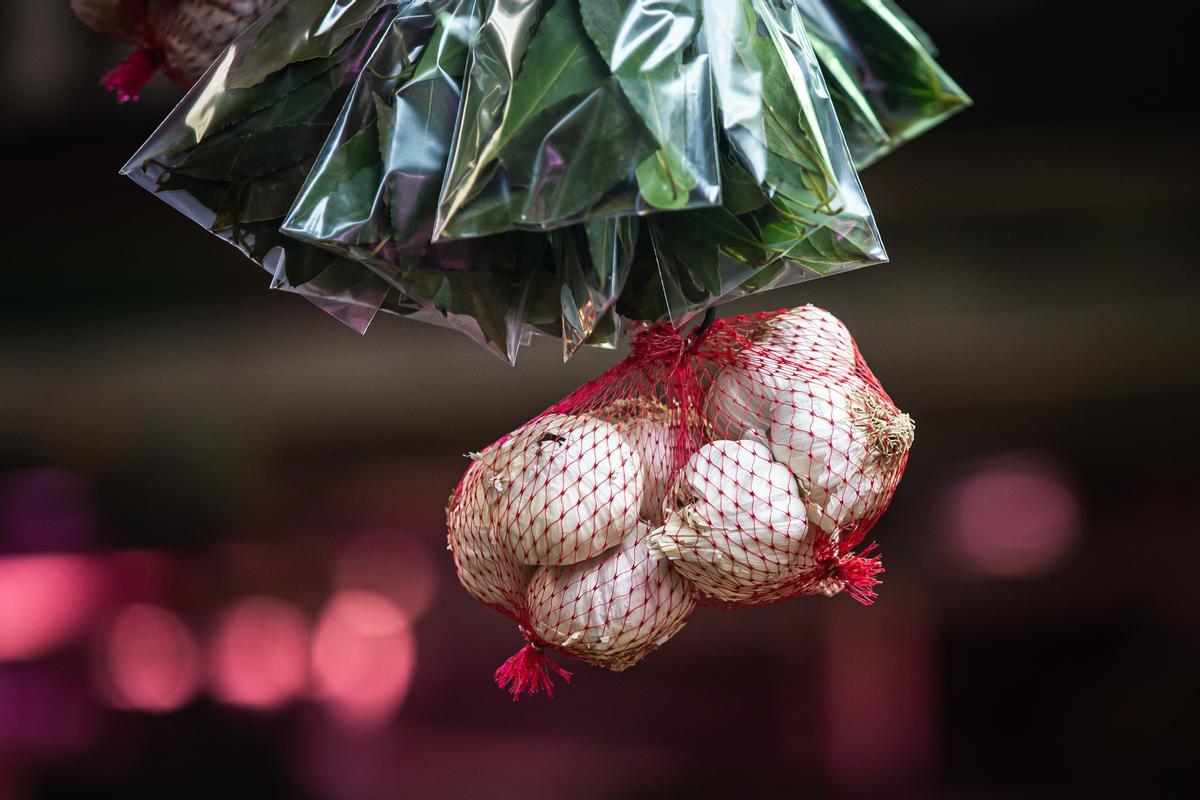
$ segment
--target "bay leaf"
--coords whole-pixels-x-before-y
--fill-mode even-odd
[[[291,64],[329,56],[363,25],[388,0],[287,0],[273,7],[273,15],[259,31],[249,57],[229,71],[225,84],[228,89],[249,88],[263,82],[266,78]]]

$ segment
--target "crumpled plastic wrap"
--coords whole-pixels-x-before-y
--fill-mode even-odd
[[[277,5],[238,36],[130,162],[124,173],[241,250],[271,274],[271,286],[299,293],[361,332],[380,309],[460,330],[510,362],[533,334],[560,337],[565,359],[583,344],[614,347],[627,322],[684,324],[698,312],[729,299],[886,260],[886,253],[854,168],[945,116],[947,106],[926,97],[931,56],[916,28],[889,3],[809,3],[804,0],[292,0]],[[935,89],[959,99],[962,93],[938,70]],[[875,85],[886,63],[888,84]]]

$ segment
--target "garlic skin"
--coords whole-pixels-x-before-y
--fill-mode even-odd
[[[680,631],[697,604],[690,588],[669,562],[654,555],[648,544],[648,526],[643,524],[628,535],[616,549],[583,563],[565,567],[539,566],[530,582],[527,599],[531,629],[540,640],[589,663],[619,672],[630,667]]]
[[[527,581],[526,568],[521,565],[501,546],[496,534],[486,488],[486,470],[481,462],[475,461],[465,474],[447,509],[448,547],[451,551],[459,580],[468,593],[480,602],[497,607],[511,615],[516,615],[522,607]]]
[[[488,476],[485,482],[499,539],[519,563],[531,565],[565,565],[585,561],[618,544],[637,523],[644,490],[642,459],[613,425],[590,417],[549,414],[523,427],[497,447],[480,456]]]
[[[841,382],[856,377],[856,351],[853,339],[845,324],[828,311],[812,305],[805,305],[793,309],[772,319],[762,340],[763,348],[771,354],[766,360],[780,360],[795,367],[806,381]]]
[[[829,312],[807,304],[770,319],[755,342],[740,352],[734,364],[722,370],[714,382],[710,393],[706,414],[717,436],[725,438],[761,438],[765,441],[772,424],[773,409],[777,403],[787,402],[797,387],[813,382],[837,383],[856,379],[858,358],[852,336],[844,324]]]
[[[809,496],[809,520],[829,535],[843,528],[872,519],[884,510],[898,483],[905,456],[912,444],[915,430],[912,421],[870,387],[861,383],[832,385],[810,384],[805,392],[794,392],[790,401],[775,407],[770,437],[772,454],[789,468]]]
[[[779,585],[813,568],[806,504],[788,467],[776,462],[765,444],[750,440],[720,440],[702,446],[680,473],[667,506],[665,524],[650,535],[650,549],[671,560],[677,571],[707,596],[729,602],[756,600],[771,594]]]
[[[634,418],[617,424],[617,428],[624,436],[627,442],[640,457],[643,467],[643,497],[639,512],[643,519],[656,523],[661,521],[663,504],[673,477],[678,446],[678,436],[666,422],[655,419]]]

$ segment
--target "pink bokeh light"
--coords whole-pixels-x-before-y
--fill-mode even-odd
[[[376,528],[364,532],[353,539],[335,565],[334,586],[340,590],[367,590],[388,598],[400,608],[410,620],[417,620],[428,610],[435,596],[437,572],[428,549],[411,534],[401,530],[390,528]]]
[[[111,625],[103,644],[100,679],[112,703],[120,707],[158,713],[173,711],[185,705],[195,694],[199,681],[199,650],[194,636],[179,616],[161,607],[144,604],[133,604],[121,610]]]
[[[309,636],[308,623],[303,613],[291,603],[267,596],[251,596],[236,601],[218,621],[210,646],[209,659],[211,690],[217,699],[230,704],[265,710],[276,708],[303,694],[308,686]]]
[[[334,595],[321,614],[313,639],[312,664],[315,696],[324,703],[337,721],[351,729],[376,729],[387,723],[402,703],[410,685],[415,665],[416,643],[407,617],[393,602],[380,594],[358,590],[345,590]]]
[[[72,640],[87,624],[102,595],[103,571],[87,557],[64,555],[39,555],[0,559],[0,662],[32,659],[46,655]]]
[[[1058,567],[1078,544],[1084,508],[1072,484],[1061,467],[1047,458],[1027,455],[1010,455],[992,459],[979,465],[948,489],[945,500],[945,517],[953,548],[959,560],[980,573],[1001,577],[1023,577],[1044,574]]]

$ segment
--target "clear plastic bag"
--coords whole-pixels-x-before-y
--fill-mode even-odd
[[[400,7],[389,31],[359,72],[341,114],[282,227],[285,233],[394,274],[396,270],[419,267],[429,249],[439,194],[459,106],[459,98],[471,40],[478,28],[481,0],[451,0],[429,4],[411,3]],[[406,36],[406,20],[414,15],[436,21],[426,37]]]
[[[447,506],[448,540],[460,581],[469,594],[515,621],[528,644],[496,672],[496,680],[515,694],[549,688],[551,675],[570,676],[546,658],[552,650],[607,669],[625,670],[677,635],[698,605],[746,609],[805,595],[846,594],[864,604],[872,602],[882,565],[865,537],[885,511],[901,479],[915,431],[911,419],[896,407],[865,363],[846,327],[829,313],[809,306],[719,321],[687,337],[666,324],[639,333],[627,359],[476,454]]]
[[[462,331],[509,362],[535,333],[562,338],[564,358],[584,344],[613,348],[626,322],[683,324],[699,311],[734,297],[887,260],[838,121],[838,111],[808,38],[801,0],[576,0],[292,0],[275,6],[233,43],[125,168],[125,173],[268,269],[274,287],[299,293],[362,332],[379,309]],[[905,32],[901,58],[925,51],[920,34],[889,4],[853,4],[865,21],[850,33],[876,42],[862,52],[883,60],[894,45],[866,22],[887,18]],[[921,92],[901,80],[882,120],[930,112],[915,104]]]
[[[279,228],[341,111],[353,75],[387,31],[392,10],[379,0],[353,0],[331,6],[328,0],[293,0],[278,4],[240,34],[121,171],[201,225],[237,247],[272,275],[271,287],[297,292],[361,332],[365,329],[389,291],[387,283],[357,263],[283,235]]]
[[[969,105],[972,100],[935,61],[937,51],[929,37],[891,0],[790,0],[801,14],[823,70],[856,165],[861,169]]]
[[[512,362],[517,348],[534,331],[562,338],[566,357],[585,343],[614,346],[620,329],[611,310],[629,267],[620,244],[633,238],[629,224],[607,219],[557,232],[540,244],[533,234],[511,233],[454,242],[432,243],[434,218],[459,104],[469,47],[480,23],[482,0],[450,0],[429,4],[437,23],[426,43],[401,34],[407,16],[425,14],[420,5],[409,5],[393,22],[393,35],[385,38],[359,73],[342,114],[282,227],[284,233],[367,265],[399,291],[397,306],[425,306],[424,313],[413,310],[407,315],[460,329]]]
[[[621,311],[634,318],[684,321],[703,308],[746,294],[888,260],[799,14],[784,0],[704,0],[704,46],[711,60],[723,130],[721,168],[723,199],[721,207],[655,216],[648,220],[654,255],[639,262],[630,285],[662,284],[659,294],[635,293]]]
[[[707,60],[697,49],[700,24],[697,0],[650,4],[623,0],[553,0],[543,3],[494,0],[474,45],[461,112],[435,225],[435,239],[474,237],[514,229],[547,230],[591,219],[715,205],[720,194],[711,88]]]

